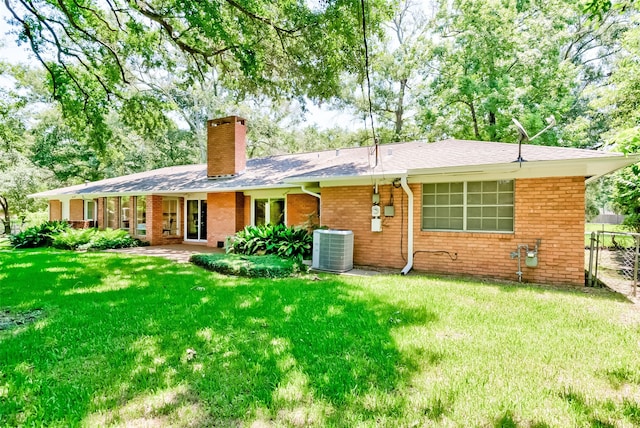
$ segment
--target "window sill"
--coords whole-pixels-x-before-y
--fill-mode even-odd
[[[511,237],[515,235],[515,231],[469,231],[445,230],[421,229],[420,232],[426,234],[434,236],[466,235],[470,236],[495,237]]]

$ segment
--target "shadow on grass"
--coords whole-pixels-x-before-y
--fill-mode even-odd
[[[427,311],[418,313],[354,295],[338,276],[317,282],[300,279],[274,280],[231,279],[163,260],[108,254],[34,250],[1,254],[0,300],[6,309],[26,309],[35,305],[44,308],[46,317],[29,327],[0,334],[0,374],[8,393],[1,397],[0,425],[63,424],[105,425],[134,422],[164,425],[233,425],[259,420],[305,425],[340,422],[345,411],[359,413],[354,417],[364,421],[379,414],[398,412],[403,400],[362,407],[362,399],[381,393],[392,393],[411,368],[396,349],[389,329],[397,323],[428,323],[436,317]],[[435,365],[443,356],[433,355]]]
[[[520,427],[535,428],[547,428],[550,426],[543,422],[518,423],[511,411],[506,411],[504,414],[494,420],[493,426],[496,428],[516,428]]]
[[[599,288],[565,285],[551,285],[532,283],[502,282],[485,281],[484,284],[497,287],[503,292],[516,292],[524,289],[539,293],[549,293],[563,295],[579,295],[591,298],[631,303],[633,303],[624,296],[607,288]]]
[[[581,295],[600,299],[618,301],[631,303],[629,299],[622,295],[608,288],[601,288],[566,285],[553,285],[534,283],[512,281],[489,278],[474,277],[454,274],[449,275],[441,274],[411,273],[411,277],[424,277],[430,279],[441,279],[450,282],[457,282],[462,284],[479,283],[488,287],[495,287],[496,289],[506,293],[528,290],[540,293],[550,293],[564,295]]]
[[[602,401],[595,399],[588,399],[583,395],[570,389],[561,393],[560,397],[568,403],[572,411],[579,417],[584,418],[590,427],[613,427],[618,425],[602,419],[598,414],[605,414],[609,411],[618,411],[633,426],[640,426],[640,405],[634,401],[625,398],[621,403],[616,403],[611,400],[606,400]]]

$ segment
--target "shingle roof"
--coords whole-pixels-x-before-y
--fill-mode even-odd
[[[267,157],[247,160],[246,171],[236,176],[211,179],[207,178],[206,164],[169,167],[73,186],[48,191],[32,195],[36,197],[112,193],[133,194],[197,192],[288,187],[287,180],[300,181],[307,179],[311,181],[340,177],[359,177],[387,173],[409,173],[413,170],[423,170],[456,167],[460,168],[512,163],[518,156],[518,146],[514,144],[450,139],[432,143],[418,141],[379,146],[379,163],[374,169],[369,166],[375,162],[371,147],[363,147]],[[522,145],[522,157],[530,163],[535,162],[608,158],[621,156],[621,154],[579,149],[543,146]]]

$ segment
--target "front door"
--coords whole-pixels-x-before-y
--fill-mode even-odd
[[[206,241],[207,237],[207,200],[187,200],[187,206],[186,237],[187,240],[191,240]]]

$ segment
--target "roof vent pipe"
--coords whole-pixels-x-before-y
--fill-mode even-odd
[[[413,206],[414,200],[413,193],[408,185],[406,176],[401,176],[401,185],[403,189],[408,196],[408,216],[407,239],[407,262],[406,266],[402,269],[401,274],[406,276],[413,267],[413,226],[413,217],[414,213]]]

